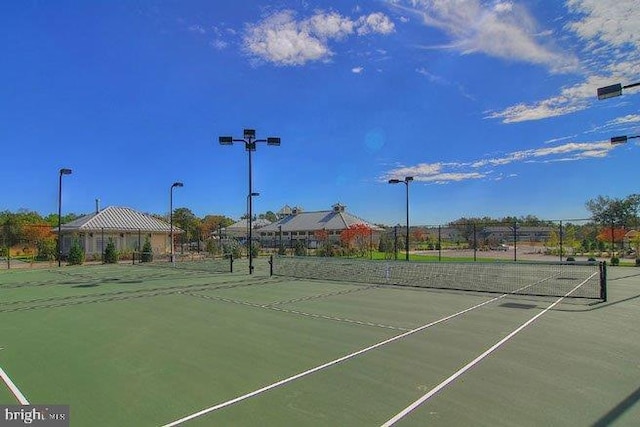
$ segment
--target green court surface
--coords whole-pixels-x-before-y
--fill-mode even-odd
[[[640,418],[640,268],[608,268],[608,301],[522,296],[269,277],[267,261],[259,259],[255,274],[248,276],[246,262],[236,262],[234,274],[142,265],[103,265],[0,272],[0,366],[31,404],[70,404],[72,426],[262,426],[266,425],[327,426],[444,426],[637,425]],[[19,402],[4,384],[0,384],[0,404],[15,404]]]

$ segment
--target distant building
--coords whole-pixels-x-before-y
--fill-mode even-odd
[[[233,238],[246,239],[248,232],[248,220],[249,219],[245,218],[229,226],[222,229],[222,236],[229,238]],[[271,224],[271,221],[263,218],[258,218],[252,221],[252,229],[256,230]]]
[[[376,244],[383,229],[364,220],[346,211],[346,206],[338,203],[332,206],[331,210],[305,212],[299,207],[290,208],[290,213],[278,221],[262,227],[256,232],[262,245],[268,247],[277,247],[281,244],[291,248],[298,240],[306,242],[307,247],[313,248],[317,245],[319,232],[323,233],[329,241],[340,242],[340,233],[354,224],[364,224],[372,230],[372,242]],[[278,212],[283,213],[288,206]]]
[[[104,209],[77,219],[61,226],[61,250],[64,255],[68,254],[70,247],[76,238],[87,255],[102,254],[109,240],[113,241],[118,251],[133,251],[141,249],[146,239],[149,238],[154,254],[164,254],[170,252],[170,234],[171,228],[169,223],[150,215],[138,212],[130,208],[110,206]],[[180,234],[184,231],[174,226],[174,235]],[[58,232],[57,226],[53,231]]]

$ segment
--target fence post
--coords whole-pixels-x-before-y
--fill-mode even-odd
[[[270,270],[270,276],[273,276],[273,261],[274,257],[275,256],[271,255],[269,260]]]
[[[560,262],[562,262],[563,258],[563,228],[562,221],[560,221],[559,235],[560,253]]]
[[[438,229],[438,261],[441,261],[442,249],[441,231],[441,227],[439,224]]]
[[[478,261],[477,260],[477,241],[476,224],[474,221],[473,226],[473,237],[474,255],[474,262]]]

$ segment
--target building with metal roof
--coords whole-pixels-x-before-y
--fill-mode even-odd
[[[226,227],[221,230],[225,237],[246,238],[248,234],[248,219],[246,218],[240,220],[233,224]],[[272,222],[266,219],[262,218],[257,218],[252,221],[252,227],[254,230],[262,228],[268,225],[272,224]]]
[[[109,239],[113,241],[118,251],[122,252],[140,250],[146,239],[150,240],[154,254],[164,254],[170,251],[170,238],[171,228],[170,224],[163,220],[134,210],[130,208],[111,206],[79,218],[61,226],[61,249],[63,254],[67,254],[74,240],[78,240],[86,255],[102,254]],[[182,230],[174,226],[173,229],[174,235],[182,233]],[[53,231],[57,233],[57,227]]]
[[[367,225],[373,232],[373,240],[377,242],[383,229],[360,218],[346,211],[346,206],[338,203],[328,210],[304,212],[299,208],[292,208],[291,213],[278,221],[260,228],[257,233],[263,246],[293,246],[297,240],[305,241],[308,247],[314,247],[317,243],[319,231],[331,241],[338,242],[343,231],[353,225],[358,224]]]

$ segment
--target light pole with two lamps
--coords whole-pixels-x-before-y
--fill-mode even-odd
[[[269,137],[265,139],[256,139],[256,133],[254,129],[244,129],[243,135],[243,139],[235,139],[231,136],[219,136],[219,143],[222,145],[231,145],[235,142],[244,143],[245,149],[248,153],[248,195],[249,213],[249,242],[252,238],[252,217],[253,213],[252,208],[252,199],[251,195],[253,194],[252,181],[252,152],[256,150],[257,143],[264,142],[271,146],[279,146],[281,142],[280,137]],[[250,249],[249,252],[249,274],[253,274],[253,258]]]
[[[393,184],[404,183],[406,187],[406,230],[405,243],[406,255],[405,257],[406,261],[409,261],[409,183],[415,179],[411,176],[408,176],[403,179],[405,180],[395,179],[390,179],[387,183]]]
[[[68,168],[61,168],[59,171],[59,180],[58,203],[58,237],[57,242],[58,262],[58,266],[61,266],[62,251],[61,236],[61,221],[62,199],[62,179],[63,175],[68,175],[72,174],[72,170]]]
[[[174,237],[173,216],[173,189],[177,187],[182,187],[185,185],[181,182],[177,181],[172,184],[170,188],[170,262],[175,264],[174,249]]]

